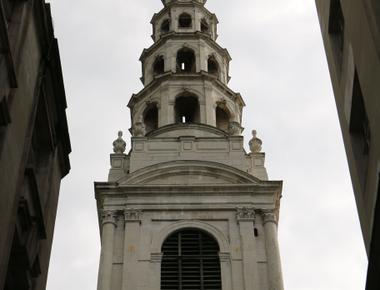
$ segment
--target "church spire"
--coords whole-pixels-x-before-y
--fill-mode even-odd
[[[206,9],[204,0],[165,0],[163,9],[152,17],[154,43],[141,54],[143,89],[132,96],[128,104],[131,111],[132,126],[131,148],[127,155],[121,133],[114,143],[108,182],[96,182],[95,186],[102,243],[99,275],[98,290],[192,290],[283,290],[281,267],[277,237],[277,231],[282,181],[268,181],[262,144],[255,131],[249,144],[251,152],[245,152],[242,131],[242,110],[245,105],[241,95],[228,87],[230,54],[216,42],[218,21],[215,15]]]

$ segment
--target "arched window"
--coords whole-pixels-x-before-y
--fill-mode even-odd
[[[176,290],[180,289],[187,290],[221,290],[221,275],[219,255],[219,246],[216,240],[209,234],[196,229],[185,229],[174,233],[166,239],[162,247],[163,257],[161,267],[161,290]]]
[[[219,67],[218,63],[213,55],[208,58],[208,71],[209,73],[214,75],[218,77],[219,77]]]
[[[194,73],[196,69],[195,64],[195,55],[194,51],[188,48],[183,48],[178,51],[177,56],[177,72],[183,72]]]
[[[191,28],[192,26],[192,16],[187,13],[182,13],[179,17],[178,24],[179,28]]]
[[[155,61],[153,65],[153,69],[154,75],[156,75],[163,74],[165,69],[164,64],[164,60],[163,56],[158,56]]]
[[[157,104],[153,103],[148,106],[145,111],[143,117],[145,128],[145,132],[148,133],[158,128],[158,111]]]
[[[198,123],[200,122],[199,111],[200,111],[199,107],[199,103],[197,97],[190,95],[188,95],[178,96],[175,102],[175,119],[176,123]]]
[[[209,31],[209,26],[208,22],[204,19],[202,19],[201,22],[201,31],[205,33],[208,33]]]
[[[170,30],[170,19],[166,19],[162,22],[161,27],[161,33],[168,33]]]
[[[230,117],[226,110],[225,110],[219,106],[217,106],[216,111],[216,127],[227,132],[229,129],[229,122]]]

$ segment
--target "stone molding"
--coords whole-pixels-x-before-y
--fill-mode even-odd
[[[151,257],[150,262],[153,263],[161,263],[163,255],[163,253],[151,253]]]
[[[231,261],[231,257],[230,253],[222,252],[219,253],[219,258],[221,263],[225,262],[229,262]]]
[[[181,221],[175,222],[165,227],[158,233],[154,235],[153,240],[151,246],[151,253],[156,253],[161,252],[162,245],[167,237],[172,233],[178,230],[186,228],[193,228],[202,230],[208,233],[216,239],[219,245],[220,252],[225,253],[229,253],[229,242],[227,237],[217,228],[207,223],[201,221],[193,220],[183,220]]]
[[[250,221],[254,222],[255,221],[256,213],[254,208],[252,207],[238,207],[236,210],[236,217],[238,222],[245,221]]]
[[[124,211],[124,220],[127,222],[140,222],[141,220],[142,214],[142,210],[129,208],[126,208]]]
[[[263,224],[269,223],[269,222],[277,224],[278,221],[277,216],[275,212],[271,210],[267,211],[263,211],[261,214],[263,219]]]
[[[117,224],[116,224],[118,213],[117,215],[117,211],[111,210],[106,210],[101,212],[101,223],[103,226],[110,223],[114,225],[116,228]]]

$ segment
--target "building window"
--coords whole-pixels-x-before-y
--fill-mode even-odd
[[[178,24],[179,28],[191,28],[192,26],[192,19],[191,15],[190,15],[186,13],[182,13],[179,17]]]
[[[220,129],[227,132],[229,128],[229,122],[230,117],[228,113],[224,109],[219,106],[217,106],[216,111],[216,127]]]
[[[183,48],[177,52],[177,72],[194,73],[195,73],[196,68],[195,63],[195,55],[194,51],[188,48]]]
[[[9,110],[8,101],[6,96],[0,96],[0,127],[3,126],[7,125],[11,121],[10,119],[10,115]]]
[[[150,104],[146,109],[144,113],[144,122],[146,133],[148,133],[158,128],[158,109],[157,104],[153,103],[155,104]]]
[[[218,63],[213,55],[208,58],[208,72],[211,74],[216,75],[214,76],[219,77],[219,67]]]
[[[153,71],[154,75],[159,75],[164,73],[165,69],[165,65],[163,56],[158,56],[155,61],[153,65]]]
[[[340,65],[344,47],[344,34],[345,22],[341,5],[340,0],[331,0],[330,5],[329,25],[328,30],[331,37],[331,40],[334,52],[336,55]]]
[[[194,96],[190,95],[188,95],[178,96],[175,102],[175,119],[176,123],[198,123],[200,122],[199,113],[200,112],[198,98]]]
[[[164,34],[169,32],[170,30],[170,21],[171,20],[167,19],[163,21],[161,25],[161,33]]]
[[[364,188],[366,180],[368,163],[368,156],[370,148],[371,139],[371,135],[368,116],[366,110],[362,91],[358,75],[356,71],[355,72],[352,98],[351,113],[350,117],[349,130],[350,134],[353,153],[356,162],[357,170],[362,187]]]
[[[162,247],[163,257],[161,267],[161,290],[176,290],[180,289],[185,290],[221,290],[221,276],[219,255],[219,247],[217,242],[213,237],[206,233],[195,229],[185,229],[170,235],[165,241]]]
[[[205,33],[208,33],[209,31],[209,26],[206,20],[204,19],[202,19],[201,22],[201,31]]]

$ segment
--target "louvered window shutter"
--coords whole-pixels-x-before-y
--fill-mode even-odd
[[[164,243],[162,247],[163,256],[161,268],[161,290],[221,290],[221,279],[219,255],[219,247],[217,242],[213,237],[206,233],[198,230],[186,229],[175,233],[169,236]]]

